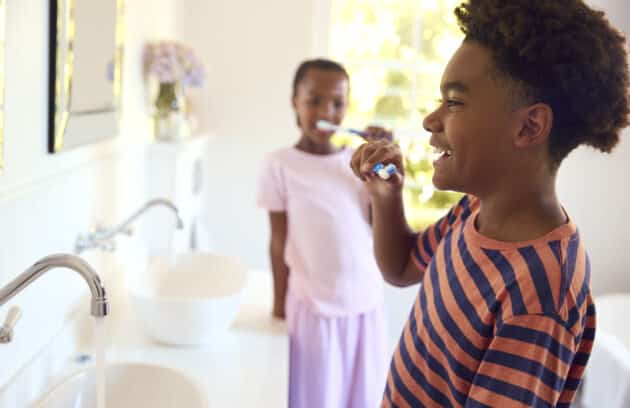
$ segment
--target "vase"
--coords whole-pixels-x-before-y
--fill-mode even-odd
[[[159,141],[176,141],[185,139],[190,136],[190,127],[187,118],[187,106],[183,88],[179,82],[169,82],[167,83],[160,83],[157,90],[157,95],[154,103],[155,109],[153,117],[155,139]]]

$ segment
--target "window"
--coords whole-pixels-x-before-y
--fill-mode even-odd
[[[333,0],[332,5],[329,51],[331,58],[343,63],[351,76],[351,89],[350,106],[346,120],[347,124],[362,127],[368,124],[377,124],[394,130],[405,156],[406,179],[404,192],[405,208],[409,223],[415,228],[423,228],[436,220],[460,197],[456,193],[436,191],[432,184],[432,150],[428,144],[428,134],[421,128],[422,118],[434,109],[439,98],[439,84],[442,72],[448,60],[464,38],[457,25],[453,10],[462,0]],[[339,144],[358,144],[357,140],[345,135],[337,138]]]

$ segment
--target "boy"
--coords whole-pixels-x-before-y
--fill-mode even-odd
[[[629,123],[628,66],[623,36],[610,26],[603,13],[592,10],[579,0],[471,0],[454,10],[466,38],[445,69],[441,85],[443,101],[423,122],[432,144],[441,155],[435,162],[434,184],[438,187],[467,194],[442,220],[418,235],[411,232],[405,222],[402,201],[402,173],[384,181],[373,175],[370,168],[378,162],[395,163],[402,170],[402,158],[398,146],[385,141],[371,142],[358,148],[350,163],[355,174],[366,182],[371,197],[376,260],[386,281],[402,286],[423,282],[391,363],[382,406],[569,407],[581,380],[592,347],[595,331],[595,309],[591,298],[589,261],[577,229],[558,201],[554,186],[559,165],[569,152],[583,143],[608,153],[618,143],[620,131]]]

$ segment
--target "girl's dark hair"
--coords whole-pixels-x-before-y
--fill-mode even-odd
[[[295,97],[299,83],[301,82],[309,70],[314,69],[338,72],[342,74],[349,80],[349,76],[345,68],[340,64],[334,61],[326,59],[310,59],[302,62],[298,67],[295,74],[293,81],[293,91],[292,95]]]
[[[491,52],[499,78],[507,79],[508,83],[526,103],[546,103],[553,109],[554,121],[549,143],[553,164],[558,165],[570,151],[582,144],[594,147],[608,153],[618,144],[620,131],[630,123],[630,104],[628,62],[624,36],[610,25],[603,12],[591,9],[581,0],[469,0],[456,8],[455,13],[467,41],[478,42]]]

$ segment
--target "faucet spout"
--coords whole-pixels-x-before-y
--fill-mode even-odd
[[[105,317],[109,312],[109,304],[107,298],[105,289],[98,275],[90,265],[78,256],[66,254],[56,254],[42,258],[6,285],[0,289],[0,307],[30,284],[49,270],[56,268],[67,268],[73,270],[81,275],[87,283],[91,293],[91,314],[96,317]]]
[[[174,212],[177,222],[177,228],[179,229],[183,228],[183,221],[180,217],[178,209],[170,200],[166,199],[159,198],[150,200],[142,207],[133,214],[126,220],[117,226],[108,231],[105,235],[98,239],[108,239],[123,231],[128,228],[128,226],[146,211],[152,207],[157,206],[164,206],[170,209]]]
[[[126,231],[129,233],[129,226],[139,217],[145,212],[152,207],[161,205],[171,209],[175,214],[177,223],[176,225],[178,229],[182,229],[184,224],[182,219],[179,214],[179,210],[170,200],[159,198],[157,199],[153,199],[148,202],[124,221],[118,225],[112,228],[97,231],[86,236],[79,236],[76,243],[75,248],[76,253],[80,253],[87,249],[99,247],[99,244],[107,243],[108,242],[117,235]]]

